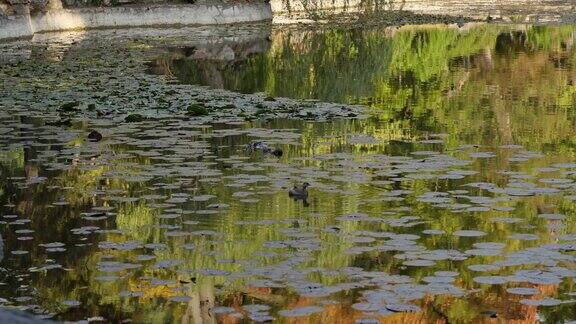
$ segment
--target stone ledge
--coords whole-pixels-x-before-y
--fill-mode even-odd
[[[27,16],[23,15],[0,18],[0,39],[28,38],[37,33],[82,29],[132,27],[161,26],[188,25],[208,25],[253,22],[271,20],[272,14],[269,4],[247,4],[225,5],[206,4],[194,5],[167,5],[128,6],[99,8],[65,9],[51,11],[33,16]]]

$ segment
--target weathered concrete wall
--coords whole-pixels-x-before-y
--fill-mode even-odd
[[[197,4],[170,4],[172,0],[113,0],[122,3],[126,1],[138,1],[139,5],[128,5],[64,9],[61,0],[0,0],[0,28],[0,39],[30,37],[36,33],[43,32],[96,28],[209,24],[223,24],[269,20],[273,18],[277,23],[292,22],[312,17],[318,12],[336,13],[344,11],[353,12],[375,7],[386,10],[405,10],[417,13],[462,16],[483,19],[490,17],[517,21],[521,19],[526,22],[549,20],[571,13],[576,17],[576,3],[571,0],[473,0],[469,1],[455,0],[270,0],[270,3],[256,3],[226,4],[227,0],[210,0],[219,2],[211,3],[204,1]],[[145,4],[149,1],[158,1],[158,4]],[[69,0],[75,3],[82,0]]]
[[[312,14],[316,11],[322,11],[339,12],[343,11],[354,12],[369,8],[377,7],[386,10],[404,10],[424,14],[431,14],[461,16],[484,19],[488,16],[495,18],[500,17],[509,18],[515,16],[529,16],[533,15],[546,16],[563,15],[576,12],[576,2],[572,0],[471,0],[467,1],[461,0],[271,0],[270,4],[275,19],[280,20],[287,16],[305,17],[306,13]]]
[[[30,24],[30,19],[26,16],[13,16],[8,18],[4,18],[0,17],[0,39],[10,38],[14,38],[31,37],[33,34],[32,28]]]
[[[530,19],[530,16],[538,16],[542,17],[567,14],[574,11],[575,2],[571,0],[478,0],[470,1],[452,0],[432,1],[428,2],[420,0],[405,0],[402,9],[418,13],[453,15],[459,15],[483,19],[489,16],[494,17],[501,17],[509,20],[515,16],[524,16]]]
[[[224,24],[270,20],[272,16],[269,4],[261,4],[211,5],[207,4],[191,5],[169,5],[131,6],[52,10],[34,15],[18,15],[2,18],[0,16],[0,39],[30,37],[37,33],[42,32],[109,27],[127,27],[169,25]]]
[[[303,12],[313,10],[332,10],[336,9],[345,8],[356,7],[361,4],[361,0],[271,0],[270,3],[273,14],[281,14]]]

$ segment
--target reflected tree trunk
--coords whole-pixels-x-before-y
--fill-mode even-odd
[[[504,102],[499,100],[494,100],[491,105],[495,115],[498,134],[502,144],[514,144],[511,122],[510,114],[504,105]]]
[[[215,305],[214,287],[209,283],[205,283],[198,287],[192,288],[190,294],[191,299],[188,303],[187,308],[182,318],[182,324],[217,324],[216,317],[212,315],[211,312]]]

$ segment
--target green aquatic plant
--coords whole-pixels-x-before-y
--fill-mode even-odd
[[[203,116],[208,114],[209,113],[207,109],[203,106],[199,104],[192,104],[188,106],[187,110],[187,114],[191,116]]]

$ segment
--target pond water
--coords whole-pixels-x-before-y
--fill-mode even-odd
[[[105,37],[71,34],[35,45],[9,45],[0,68],[0,135],[0,209],[3,256],[0,266],[0,302],[44,317],[70,321],[219,323],[274,322],[288,323],[485,322],[568,322],[576,320],[576,126],[576,26],[526,26],[466,25],[461,28],[442,26],[407,26],[399,28],[339,29],[274,28],[254,26],[228,28],[216,37],[190,40],[190,33]],[[170,93],[191,87],[207,96],[227,96],[220,88],[245,93],[265,92],[265,101],[285,105],[280,97],[302,99],[302,110],[318,101],[365,105],[365,114],[343,118],[317,118],[310,112],[298,119],[275,114],[263,105],[245,118],[171,115],[164,96],[150,101],[149,93]],[[246,148],[254,140],[282,150],[282,157]],[[291,199],[288,189],[309,182],[307,199]],[[132,123],[123,122],[124,112],[145,111],[150,119]],[[102,133],[103,139],[95,143],[86,139],[92,128]],[[56,106],[71,100],[82,100],[78,105]]]

